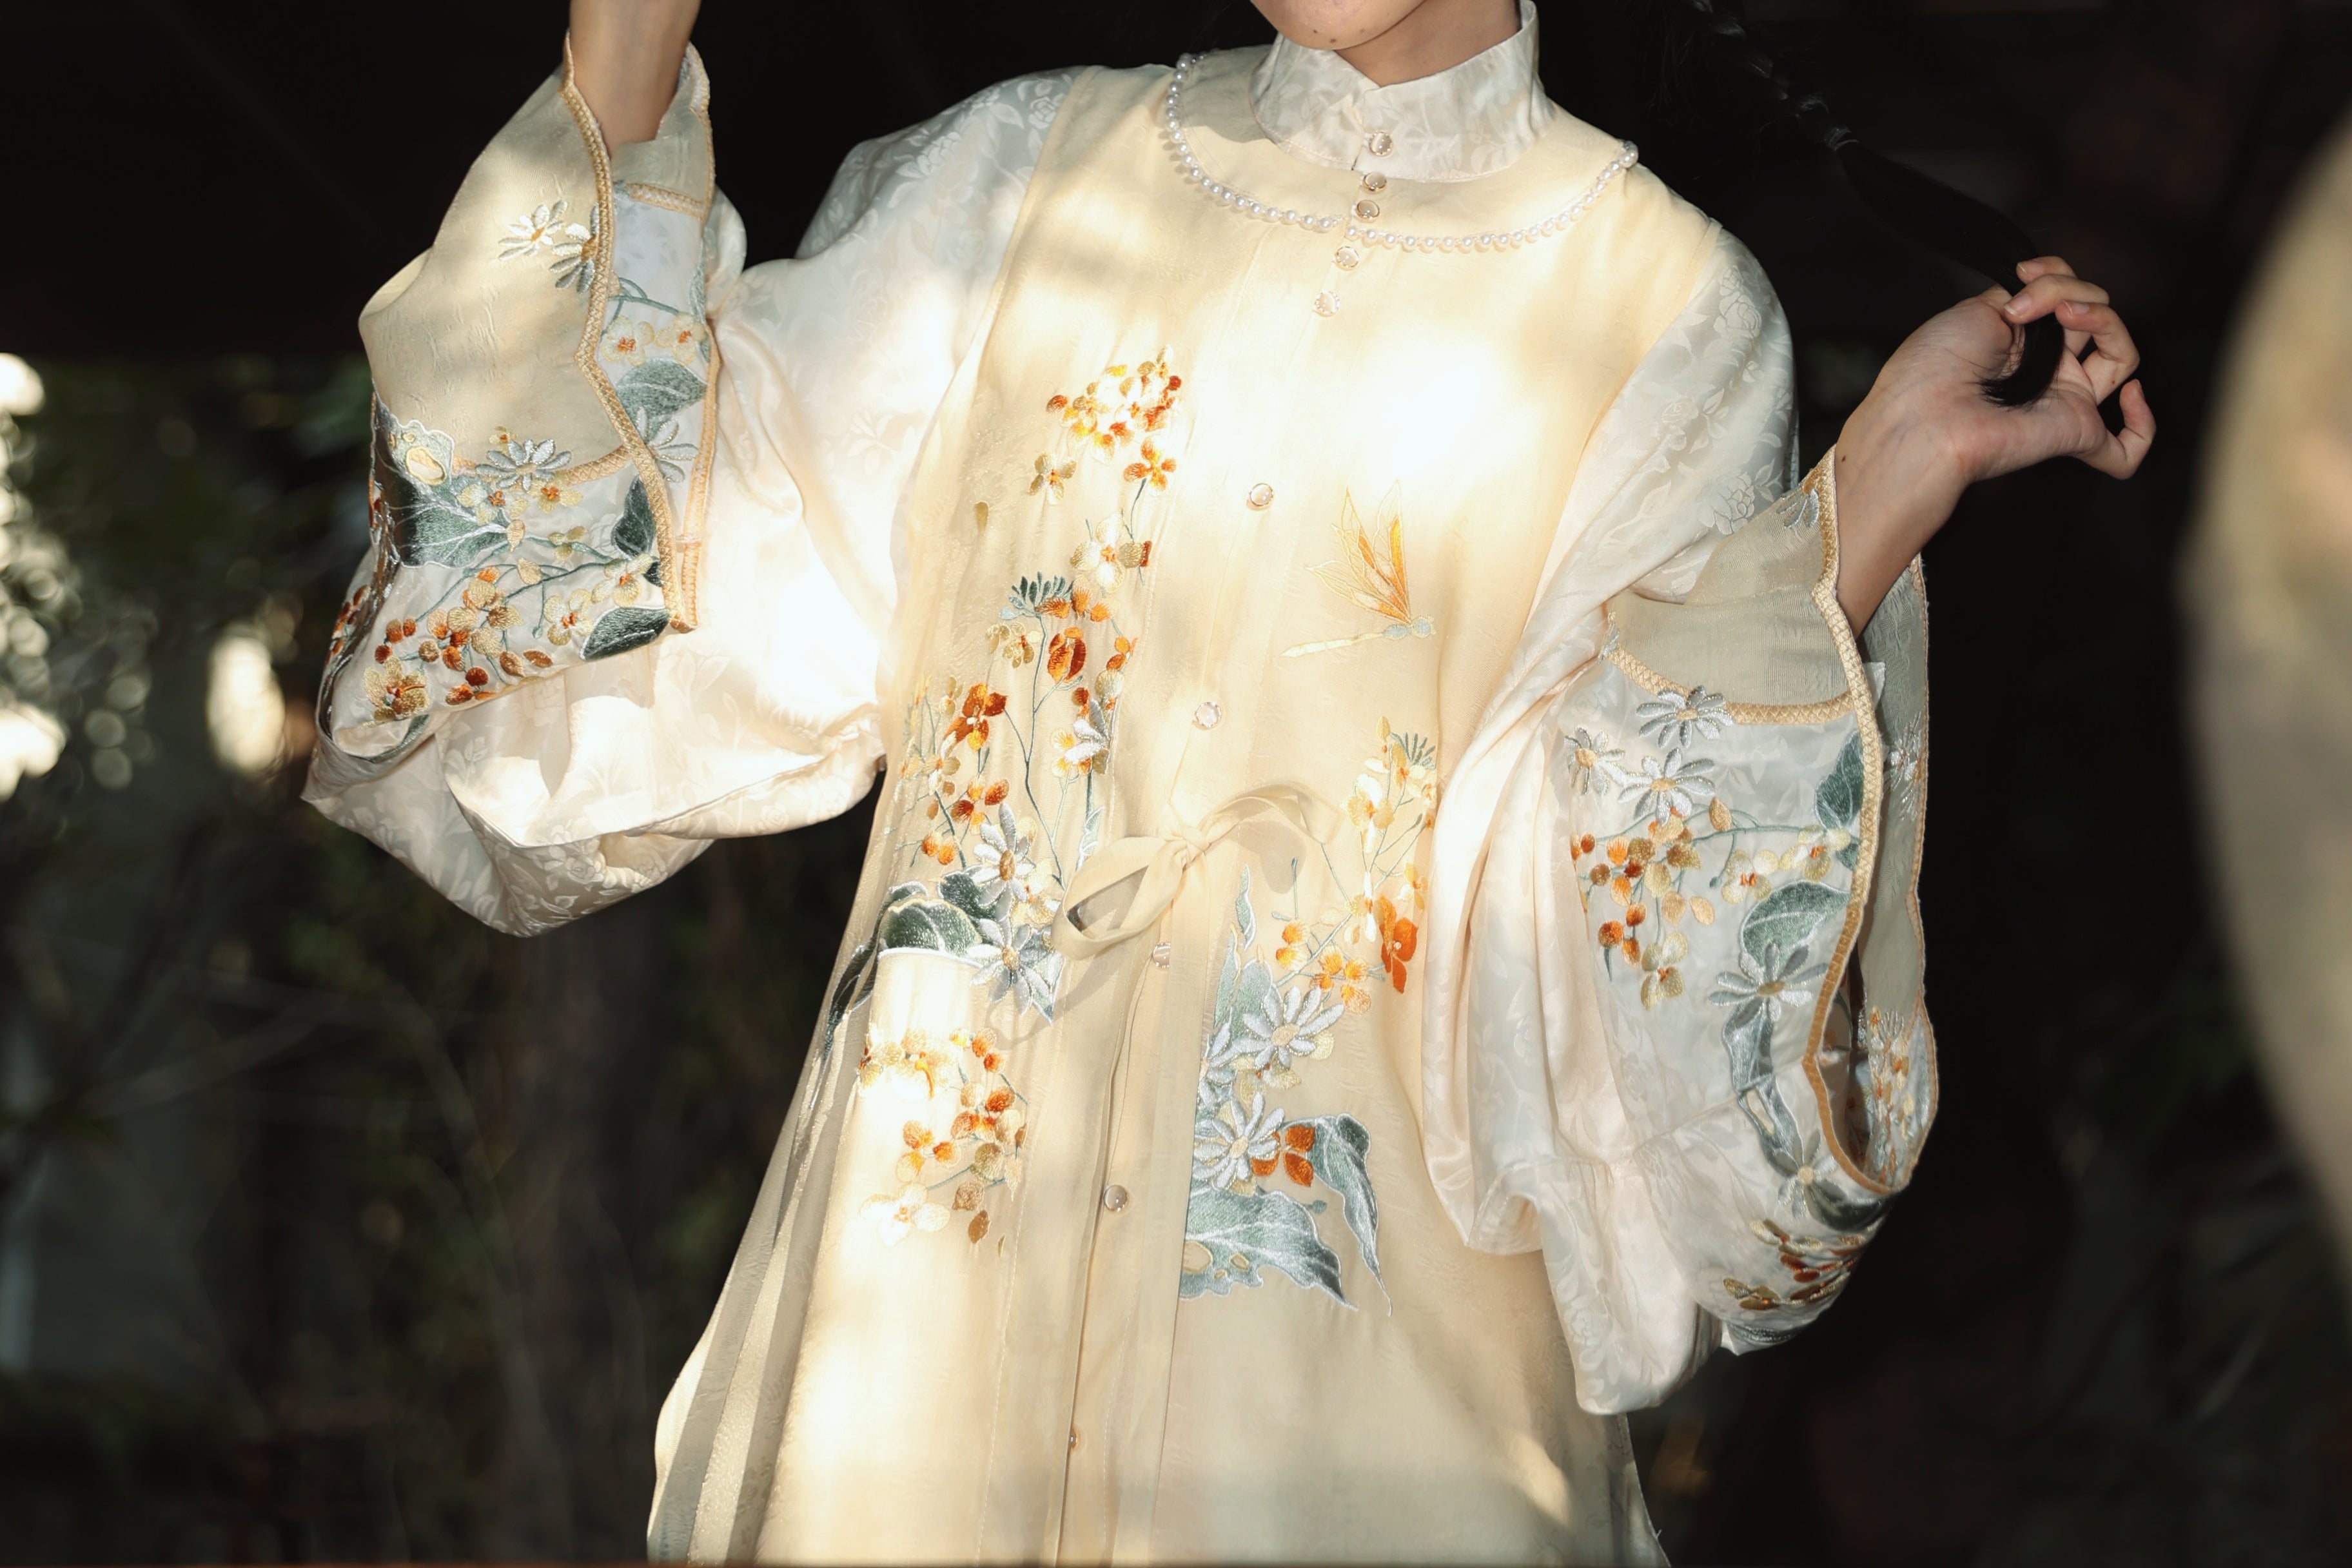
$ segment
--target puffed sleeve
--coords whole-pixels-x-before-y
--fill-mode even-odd
[[[878,660],[899,600],[896,516],[924,434],[982,321],[1027,181],[1070,79],[1041,76],[1000,85],[918,128],[853,152],[796,258],[745,269],[742,225],[713,184],[706,73],[691,50],[656,139],[610,150],[564,66],[503,129],[469,173],[432,247],[372,300],[360,322],[377,390],[370,489],[372,544],[337,621],[319,697],[319,741],[306,797],[331,818],[376,840],[471,913],[509,933],[536,932],[654,884],[719,837],[779,831],[840,812],[867,789],[879,759]]]
[[[1833,1300],[1912,1168],[1935,1109],[1934,1050],[1923,1004],[1916,881],[1925,784],[1926,619],[1916,563],[1857,639],[1836,600],[1837,515],[1831,458],[1784,494],[1789,374],[1785,326],[1753,261],[1727,241],[1722,265],[1635,380],[1590,460],[1596,477],[1523,643],[1519,665],[1451,790],[1439,829],[1424,1084],[1426,1151],[1441,1194],[1471,1246],[1496,1252],[1542,1250],[1586,1408],[1606,1414],[1655,1403],[1719,1343],[1742,1351],[1786,1339]]]

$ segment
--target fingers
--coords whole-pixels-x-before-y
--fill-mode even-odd
[[[2075,277],[2074,270],[2063,258],[2049,256],[2029,259],[2018,264],[2017,272],[2021,281],[2028,283],[2046,275],[2053,275],[2069,278]]]
[[[2029,281],[2002,305],[2003,313],[2014,323],[2021,325],[2055,311],[2062,303],[2069,300],[2103,305],[2110,299],[2104,288],[2055,270],[2044,272]],[[2080,354],[2084,341],[2078,341],[2078,324],[2063,319],[2061,324],[2069,329],[2069,352]]]
[[[2140,362],[2137,349],[2119,314],[2105,304],[2070,300],[2060,302],[2057,314],[2068,331],[2070,348],[2079,333],[2092,345],[2092,352],[2081,361],[2095,403],[2101,403],[2135,376]]]
[[[2152,445],[2157,426],[2142,384],[2136,380],[2125,384],[2117,401],[2126,425],[2121,432],[2108,434],[2101,446],[2080,455],[2081,459],[2099,472],[2119,479],[2128,478],[2137,470]]]
[[[2068,302],[2083,306],[2105,306],[2108,291],[2071,274],[2049,269],[2009,297],[2009,303],[2001,307],[2001,314],[2020,326],[2054,311],[2062,327],[2065,327],[2065,352],[2073,357],[2079,357],[2092,337],[2081,314],[2064,310]],[[2125,378],[2116,375],[2116,384]]]

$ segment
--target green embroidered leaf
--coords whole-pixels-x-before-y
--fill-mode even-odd
[[[1000,612],[1001,618],[1009,620],[1037,612],[1040,605],[1054,600],[1066,599],[1072,591],[1070,580],[1066,576],[1037,574],[1024,576],[1008,592],[1008,603]]]
[[[1789,955],[1809,942],[1822,923],[1833,913],[1843,913],[1847,902],[1847,894],[1821,883],[1799,880],[1780,887],[1752,907],[1742,924],[1739,937],[1743,948],[1760,963],[1771,949]]]
[[[1212,1022],[1213,1029],[1228,1026],[1233,1020],[1234,1009],[1237,999],[1240,967],[1238,942],[1229,938],[1228,949],[1220,974]]]
[[[919,950],[961,954],[982,941],[973,921],[961,910],[942,900],[919,898],[894,906],[882,914],[877,935],[884,950]]]
[[[581,647],[583,659],[593,660],[610,657],[651,642],[666,629],[670,622],[667,610],[617,605],[599,619]]]
[[[1238,1016],[1262,1015],[1272,1011],[1271,1000],[1276,987],[1275,978],[1270,969],[1262,962],[1252,961],[1243,965],[1238,977],[1235,1002]]]
[[[1255,921],[1250,900],[1251,881],[1248,870],[1245,866],[1242,872],[1234,915],[1238,943],[1245,949],[1254,944],[1255,940]]]
[[[649,431],[681,410],[701,401],[706,389],[704,382],[690,370],[671,359],[652,359],[630,371],[614,387],[614,394],[641,432]]]
[[[1377,1249],[1378,1204],[1367,1166],[1370,1139],[1367,1130],[1355,1118],[1344,1114],[1317,1119],[1307,1123],[1318,1131],[1308,1157],[1318,1178],[1340,1194],[1343,1216],[1358,1242],[1360,1254],[1377,1279],[1381,1276]]]
[[[386,507],[394,549],[402,564],[431,563],[467,568],[507,545],[506,522],[494,512],[487,521],[454,501],[440,488],[420,485],[394,463],[378,462],[377,481]]]
[[[1225,1294],[1236,1284],[1259,1285],[1259,1269],[1275,1268],[1306,1289],[1321,1289],[1346,1306],[1338,1255],[1321,1242],[1310,1210],[1280,1193],[1235,1194],[1218,1187],[1197,1185],[1192,1190],[1186,1215],[1186,1242],[1200,1244],[1210,1254],[1209,1267],[1180,1275],[1180,1298],[1190,1299],[1204,1293]]]
[[[1722,1026],[1721,1037],[1729,1059],[1732,1087],[1738,1093],[1769,1086],[1772,1079],[1771,1042],[1772,1031],[1765,1007],[1751,1000],[1733,1009]]]
[[[1802,1164],[1802,1135],[1776,1083],[1768,1079],[1741,1092],[1738,1103],[1758,1135],[1760,1149],[1771,1165],[1783,1175],[1794,1175]]]
[[[876,948],[874,941],[860,943],[852,953],[832,992],[822,1039],[821,1055],[829,1055],[836,1034],[845,1016],[870,989]]]
[[[1857,829],[1864,795],[1864,775],[1859,732],[1848,738],[1830,775],[1817,785],[1815,802],[1817,818],[1824,828]]]
[[[938,892],[949,903],[976,922],[983,920],[1003,921],[1012,901],[1013,890],[1009,884],[999,883],[994,896],[985,892],[969,871],[958,870],[942,877]]]
[[[653,553],[656,548],[657,534],[656,521],[643,481],[639,479],[632,482],[626,496],[621,518],[614,530],[613,543],[616,553],[631,557]]]
[[[1886,1206],[1887,1199],[1867,1196],[1850,1196],[1835,1190],[1826,1177],[1804,1184],[1802,1189],[1807,1208],[1826,1226],[1847,1233],[1864,1230],[1880,1217]]]

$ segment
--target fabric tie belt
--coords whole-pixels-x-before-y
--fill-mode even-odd
[[[1072,880],[1054,925],[1053,946],[1071,956],[1091,956],[1107,951],[1152,928],[1174,901],[1191,868],[1214,845],[1245,825],[1266,819],[1292,827],[1316,843],[1328,842],[1338,815],[1309,790],[1295,784],[1278,784],[1234,796],[1192,825],[1175,826],[1159,834],[1121,837],[1096,851]],[[1114,921],[1079,922],[1088,900],[1131,879],[1138,879],[1131,899]]]

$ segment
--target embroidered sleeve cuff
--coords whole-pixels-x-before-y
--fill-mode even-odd
[[[608,156],[601,132],[572,80],[568,49],[565,70],[538,92],[477,161],[430,250],[378,293],[361,321],[378,389],[370,490],[371,551],[338,617],[320,696],[318,781],[331,789],[378,774],[411,752],[447,713],[501,696],[527,680],[626,650],[695,624],[717,363],[708,318],[704,235],[713,206],[706,76],[690,49],[658,137]]]
[[[1773,1342],[1811,1321],[1842,1289],[1893,1195],[1907,1184],[1935,1108],[1934,1047],[1925,1014],[1916,885],[1925,780],[1925,596],[1916,563],[1857,640],[1837,605],[1835,488],[1827,458],[1804,483],[1722,545],[1681,604],[1624,595],[1611,603],[1603,666],[1565,701],[1556,724],[1554,784],[1570,841],[1551,859],[1569,867],[1599,988],[1615,1074],[1634,1127],[1631,1167],[1692,1298],[1718,1320],[1735,1349]]]

